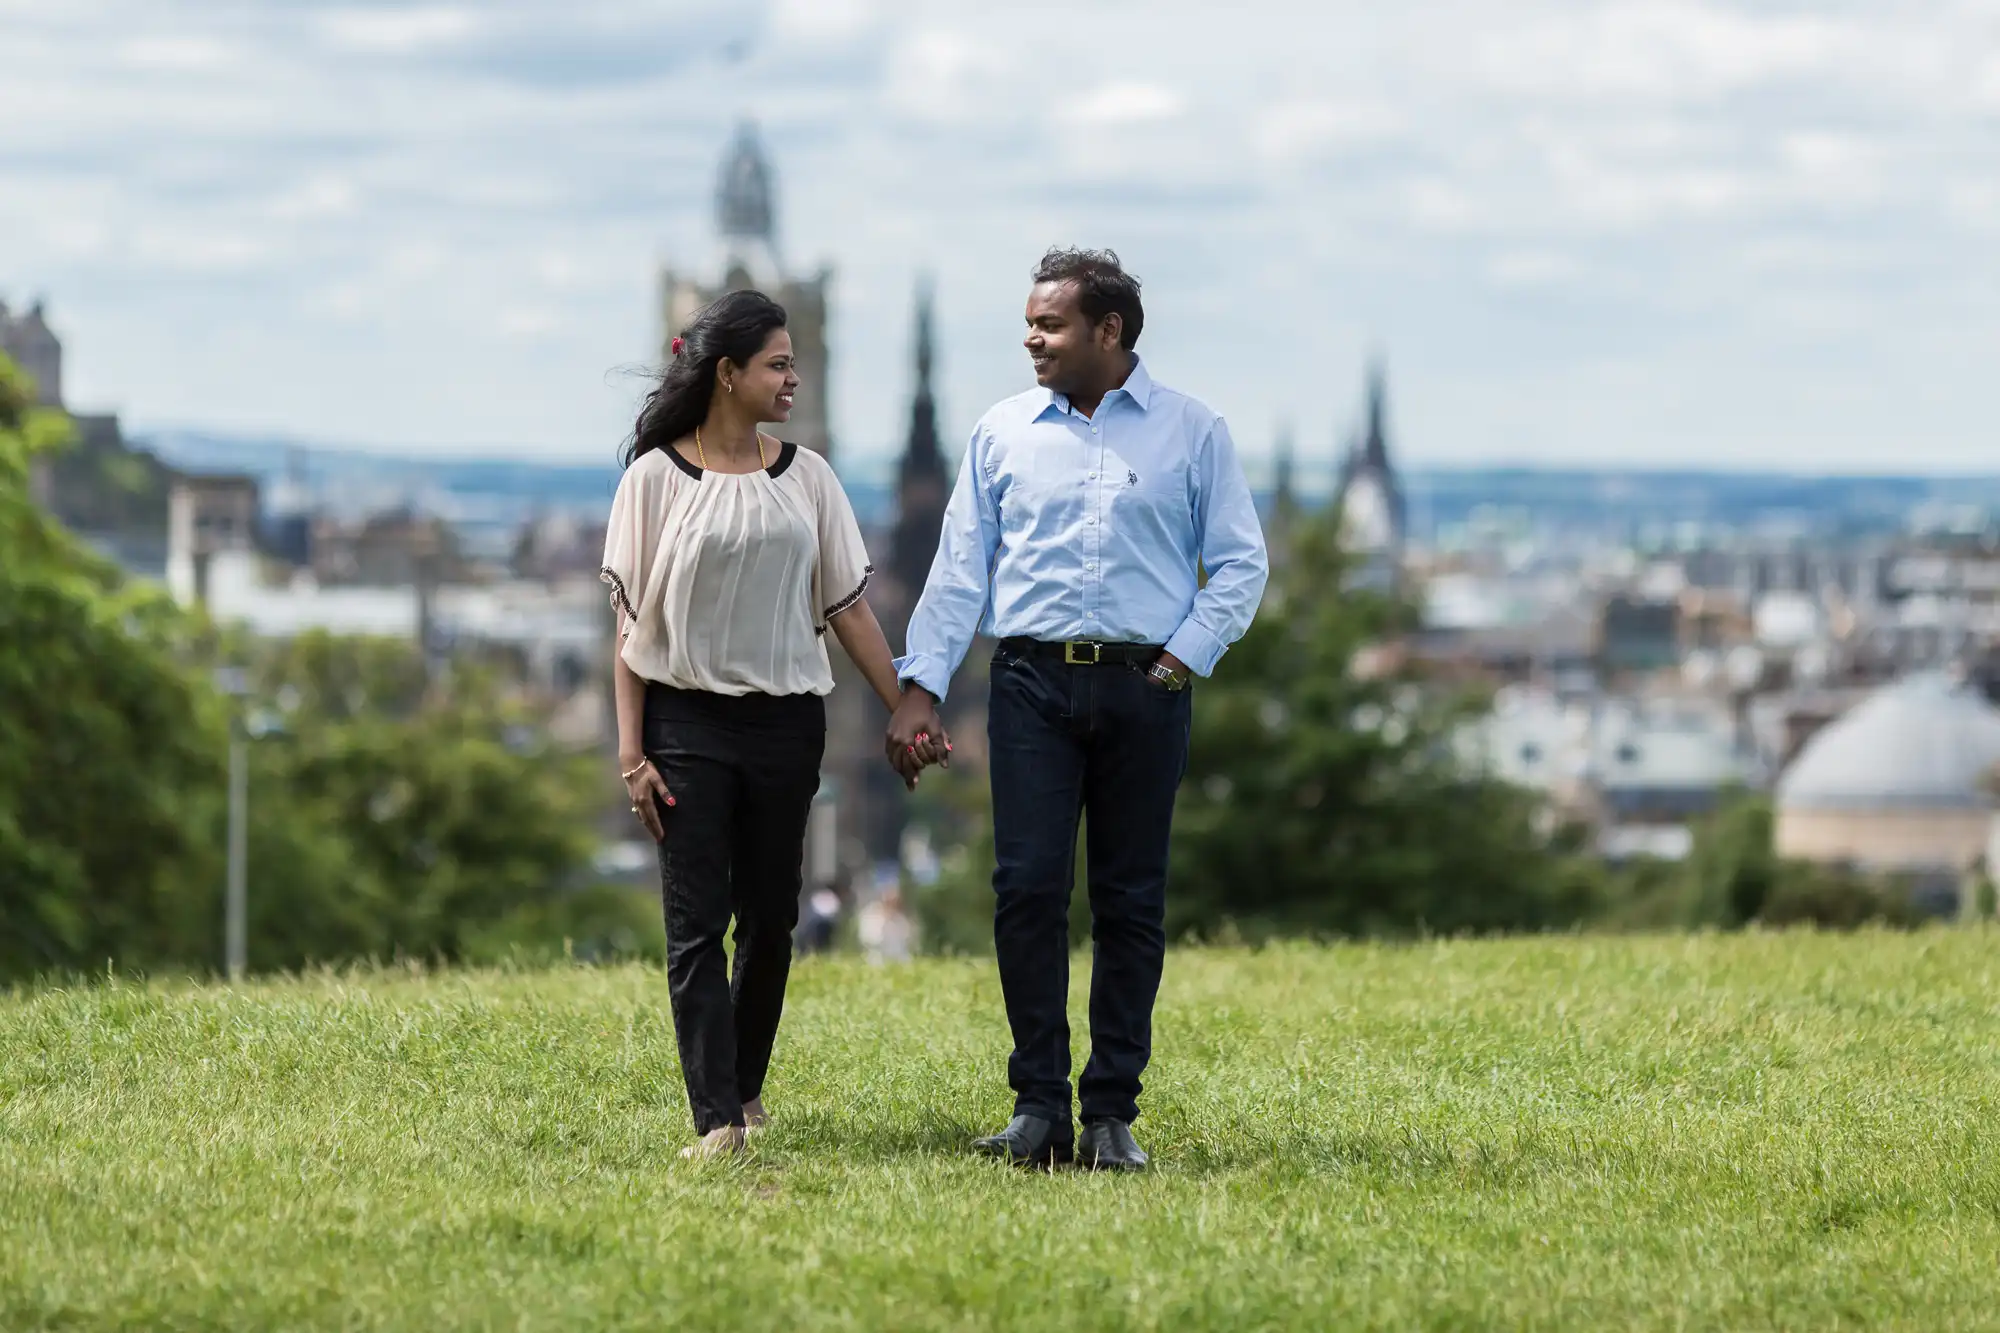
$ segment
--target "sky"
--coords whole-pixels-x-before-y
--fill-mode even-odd
[[[1306,462],[1330,460],[1356,427],[1369,358],[1386,365],[1393,449],[1407,463],[1714,467],[1803,471],[2000,471],[2000,1],[1405,0],[1383,3],[889,3],[884,0],[492,0],[464,5],[242,0],[0,0],[0,299],[44,297],[68,351],[71,404],[122,411],[134,428],[194,427],[395,450],[609,460],[658,349],[657,269],[715,265],[714,176],[737,123],[756,119],[778,176],[780,248],[789,268],[833,274],[831,408],[838,456],[859,464],[897,449],[908,415],[912,294],[922,273],[936,279],[944,430],[961,438],[986,405],[1032,384],[1019,337],[1028,270],[1052,242],[1114,247],[1145,283],[1148,367],[1226,414],[1253,468],[1289,427]]]

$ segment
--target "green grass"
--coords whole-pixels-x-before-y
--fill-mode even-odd
[[[662,973],[651,968],[320,976],[243,987],[111,984],[0,995],[0,1327],[1140,1329],[1299,1327],[1469,1328],[1968,1328],[2000,1325],[2000,934],[1935,930],[1922,933],[1605,939],[1176,952],[1169,960],[1140,1135],[1158,1169],[1143,1179],[1018,1172],[965,1157],[964,1141],[1005,1118],[1005,1029],[992,965],[958,960],[884,969],[816,960],[798,967],[769,1098],[779,1123],[745,1163],[689,1167],[674,1152],[692,1136],[677,1076]]]

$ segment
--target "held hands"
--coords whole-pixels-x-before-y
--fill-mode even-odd
[[[673,806],[675,801],[663,779],[648,759],[640,755],[636,760],[621,756],[621,775],[625,781],[633,812],[656,842],[664,841],[664,830],[659,805]]]
[[[936,711],[934,696],[919,686],[906,683],[899,703],[892,713],[885,735],[885,757],[905,783],[906,789],[915,790],[922,769],[933,764],[949,767],[952,745]]]

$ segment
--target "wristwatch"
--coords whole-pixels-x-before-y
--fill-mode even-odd
[[[1147,674],[1149,678],[1159,683],[1170,692],[1178,692],[1185,689],[1190,682],[1187,673],[1175,670],[1158,661],[1148,668]]]

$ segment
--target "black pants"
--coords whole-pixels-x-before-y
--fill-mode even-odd
[[[673,807],[660,806],[666,835],[659,848],[670,995],[682,1067],[697,1133],[744,1122],[742,1103],[760,1095],[781,1014],[798,912],[807,819],[818,784],[826,730],[824,700],[813,695],[731,697],[648,684],[645,701],[644,748],[676,800]],[[733,913],[736,921],[733,977],[728,974],[723,938]]]
[[[1066,1009],[1069,977],[1068,913],[1079,813],[1088,812],[1087,869],[1094,949],[1089,1013],[1092,1050],[1078,1087],[1082,1117],[1133,1120],[1151,1047],[1151,1021],[1165,954],[1164,910],[1170,819],[1187,758],[1192,696],[1169,691],[1130,666],[1079,666],[1017,655],[1002,647],[994,656],[988,719],[995,837],[996,952],[1014,1047],[1008,1066],[1017,1111],[1069,1123],[1071,1105],[1069,1032]]]

